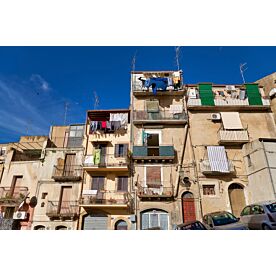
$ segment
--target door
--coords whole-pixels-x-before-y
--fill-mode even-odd
[[[147,140],[148,152],[148,156],[159,156],[159,134],[147,134]]]
[[[153,192],[151,193],[159,195],[162,191],[161,188],[161,167],[159,166],[149,166],[147,167],[146,168],[146,185],[147,189],[145,189],[149,192]]]
[[[99,213],[100,214],[88,214],[88,215],[84,217],[83,226],[83,230],[107,230],[108,228],[108,219],[107,215]]]
[[[74,172],[76,156],[75,154],[66,154],[65,159],[65,163],[64,167],[63,176],[73,176]]]
[[[246,204],[245,205],[244,191],[242,186],[238,184],[234,183],[235,184],[231,184],[228,189],[229,196],[232,212],[236,217],[240,217],[240,215],[242,211]]]
[[[96,203],[100,203],[101,204],[103,203],[104,195],[103,191],[104,189],[104,185],[105,177],[103,176],[94,176],[96,177],[92,177],[92,190],[97,190],[96,199]]]
[[[191,192],[187,192],[183,194],[182,199],[183,217],[183,222],[190,222],[196,220],[196,216],[195,207],[194,197],[192,193]]]
[[[72,191],[72,187],[61,187],[61,191],[59,204],[58,209],[58,214],[69,214],[70,212],[70,202]]]
[[[106,144],[100,144],[99,147],[100,151],[101,149],[100,156],[100,162],[99,166],[106,166],[107,164],[107,148]]]

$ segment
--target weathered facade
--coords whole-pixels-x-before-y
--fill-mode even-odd
[[[133,221],[133,198],[129,179],[129,147],[130,131],[129,110],[96,110],[87,112],[87,118],[84,143],[85,147],[85,153],[83,165],[83,187],[80,202],[81,211],[78,229],[86,230],[103,230],[120,229],[129,230],[135,228]]]
[[[40,177],[37,184],[36,195],[38,203],[34,213],[32,229],[37,230],[66,230],[77,229],[77,224],[79,213],[79,201],[81,190],[83,171],[82,172],[83,153],[84,149],[83,147],[84,125],[61,126],[55,126],[51,127],[50,138],[50,142],[45,149],[45,154],[42,166]]]

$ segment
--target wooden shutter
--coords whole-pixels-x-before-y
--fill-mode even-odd
[[[119,144],[115,144],[115,150],[114,154],[116,158],[119,157]]]
[[[72,187],[61,187],[60,201],[59,206],[59,213],[66,214],[64,213],[69,212],[70,208],[70,201],[72,193]]]
[[[128,144],[124,144],[123,152],[123,156],[126,157],[128,152]]]
[[[161,185],[161,167],[159,166],[148,166],[146,169],[146,183],[148,187],[155,188],[159,188]]]
[[[118,177],[117,190],[120,191],[128,191],[128,177],[126,176],[120,176]]]

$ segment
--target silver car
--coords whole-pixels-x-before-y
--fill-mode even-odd
[[[207,214],[203,217],[203,223],[209,228],[207,229],[218,230],[248,230],[248,227],[241,222],[240,223],[239,218],[237,218],[232,214],[228,212],[224,211],[219,211],[221,212],[215,212]]]
[[[251,229],[276,230],[276,202],[275,200],[273,201],[267,201],[249,205],[245,207],[241,213],[241,221]]]

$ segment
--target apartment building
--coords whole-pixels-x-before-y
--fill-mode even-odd
[[[221,210],[227,210],[238,216],[245,205],[255,202],[261,198],[266,199],[271,198],[271,184],[263,180],[252,182],[244,160],[244,153],[242,149],[243,145],[247,149],[249,143],[261,137],[266,138],[273,138],[276,134],[275,126],[269,100],[264,93],[263,87],[255,83],[251,84],[235,85],[217,85],[210,83],[200,83],[195,85],[191,84],[186,86],[187,92],[187,102],[189,117],[191,145],[193,154],[192,162],[195,166],[195,174],[186,172],[188,177],[197,183],[200,193],[200,198],[203,215],[209,212]]]
[[[82,170],[83,154],[84,150],[83,146],[84,124],[76,124],[68,126],[52,126],[50,131],[49,138],[50,141],[46,147],[40,176],[38,181],[36,190],[37,204],[33,217],[32,230],[72,230],[77,229],[77,225],[79,213],[79,200],[81,191],[83,171]]]
[[[34,211],[37,203],[36,194],[36,189],[39,178],[40,178],[41,170],[45,153],[45,149],[49,141],[48,136],[22,136],[18,142],[10,143],[6,146],[4,163],[0,185],[0,196],[1,218],[0,229],[7,229],[27,230],[31,229]]]
[[[87,230],[126,230],[135,229],[135,219],[133,215],[133,206],[134,202],[130,183],[129,156],[130,130],[130,112],[127,108],[117,110],[91,110],[87,112],[87,117],[85,131],[85,138],[84,140],[85,150],[83,166],[83,182],[82,193],[80,201],[80,216],[78,229]]]
[[[185,108],[183,80],[181,71],[168,71],[140,72],[136,71],[131,73],[131,127],[132,125],[131,138],[132,164],[131,168],[132,184],[135,189],[136,201],[135,208],[135,212],[137,220],[137,229],[152,229],[157,228],[164,229],[172,229],[174,225],[182,222],[182,205],[180,195],[188,199],[185,203],[189,202],[189,193],[185,193],[184,188],[179,186],[179,182],[184,152],[185,152],[185,140],[187,136],[187,124],[188,120]]]

